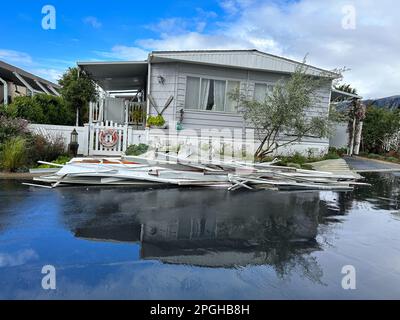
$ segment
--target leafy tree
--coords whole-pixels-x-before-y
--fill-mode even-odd
[[[42,107],[37,101],[34,97],[28,96],[21,96],[15,98],[11,104],[7,108],[8,115],[13,117],[25,119],[30,121],[34,123],[45,123],[45,117],[43,113]]]
[[[282,80],[277,82],[271,94],[267,95],[263,101],[257,101],[248,97],[237,90],[231,94],[231,97],[239,101],[239,111],[243,113],[244,118],[252,124],[261,142],[254,155],[256,159],[261,160],[281,147],[288,145],[301,140],[305,136],[323,137],[329,135],[329,126],[330,122],[327,115],[309,117],[307,111],[320,101],[317,90],[331,80],[327,78],[330,75],[321,75],[320,77],[310,76],[307,72],[308,68],[304,63],[298,67],[288,80],[284,81]],[[279,139],[285,136],[285,140]]]
[[[364,149],[369,152],[378,153],[382,153],[385,148],[385,142],[390,139],[400,131],[400,110],[393,111],[383,108],[379,108],[372,106],[367,108],[366,116],[364,121],[362,134]]]
[[[341,85],[336,85],[335,87],[337,90],[352,94],[357,94],[357,90],[356,88],[352,88],[350,84],[339,84]]]
[[[67,105],[64,99],[60,97],[44,94],[36,94],[33,98],[36,102],[41,107],[44,117],[45,124],[62,125],[74,125],[74,113]]]
[[[95,101],[97,97],[97,93],[96,89],[95,84],[91,79],[86,73],[82,72],[77,68],[69,68],[63,75],[59,82],[62,87],[60,91],[67,104],[69,108],[76,111],[76,125],[82,125],[87,119],[88,102]]]
[[[32,97],[26,96],[16,97],[13,102],[4,109],[4,114],[9,117],[26,119],[34,123],[61,125],[72,125],[74,122],[74,112],[68,108],[63,98],[45,94],[37,94]]]

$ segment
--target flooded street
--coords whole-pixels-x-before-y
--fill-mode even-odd
[[[114,299],[345,299],[400,298],[400,177],[390,174],[376,174],[363,174],[372,187],[359,187],[353,192],[320,192],[228,191],[220,189],[155,189],[149,190],[121,187],[112,188],[90,187],[65,187],[52,190],[24,186],[18,181],[0,181],[0,299]],[[43,265],[52,265],[56,268],[57,282],[56,290],[44,290],[41,285]],[[342,289],[342,268],[347,265],[355,266],[356,274],[356,290]]]

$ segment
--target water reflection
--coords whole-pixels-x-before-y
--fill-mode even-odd
[[[267,191],[230,193],[225,190],[197,189],[168,189],[146,190],[127,188],[60,188],[55,190],[28,188],[17,183],[0,183],[0,280],[1,285],[0,298],[119,298],[218,299],[279,298],[356,298],[399,297],[398,283],[400,279],[399,238],[400,219],[392,213],[398,212],[399,179],[383,174],[367,176],[372,187],[361,187],[349,193],[325,192],[280,193]],[[51,263],[58,269],[57,292],[44,292],[41,287],[41,266]],[[342,267],[349,264],[357,267],[360,289],[351,292],[341,289]]]
[[[372,209],[393,210],[398,210],[391,213],[399,213],[400,207],[400,180],[398,176],[390,173],[372,174],[374,173],[364,173],[363,175],[371,185],[356,188],[354,192],[338,193],[337,203],[340,208],[340,213],[344,214],[350,212],[355,206],[367,209],[369,205]]]
[[[66,203],[62,220],[77,237],[96,240],[139,242],[141,247],[140,254],[141,259],[156,260],[173,264],[186,264],[205,267],[223,267],[228,268],[251,265],[272,265],[282,278],[296,266],[302,268],[307,277],[316,281],[322,276],[322,272],[310,254],[320,249],[315,239],[318,232],[318,225],[329,212],[325,202],[320,200],[319,193],[312,192],[296,193],[279,193],[266,191],[262,194],[253,192],[229,193],[224,190],[206,190],[202,189],[180,190],[175,189],[136,191],[124,188],[112,189],[99,189],[93,188],[83,192],[77,189],[59,189]]]

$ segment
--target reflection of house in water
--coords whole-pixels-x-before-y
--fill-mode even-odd
[[[158,260],[168,263],[187,264],[212,267],[229,267],[253,264],[269,264],[282,268],[286,262],[319,249],[315,239],[317,232],[319,215],[323,206],[317,193],[238,192],[230,194],[224,190],[200,189],[183,189],[134,190],[122,188],[114,189],[99,189],[93,188],[84,193],[68,189],[63,197],[75,205],[67,207],[74,209],[64,213],[65,222],[78,237],[116,241],[141,242],[141,258]]]

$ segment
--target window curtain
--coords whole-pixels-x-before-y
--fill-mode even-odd
[[[259,102],[264,102],[266,97],[267,91],[267,85],[265,84],[261,84],[257,83],[255,84],[254,95],[254,100],[258,101]]]
[[[198,109],[199,107],[199,94],[200,82],[200,78],[194,77],[187,77],[186,89],[185,108],[192,109]]]
[[[229,97],[229,94],[235,92],[240,86],[240,82],[238,81],[228,81],[227,86],[227,99],[225,107],[225,111],[228,112],[237,112],[238,100],[234,100]]]
[[[200,101],[200,109],[202,110],[206,110],[208,101],[210,85],[210,80],[208,79],[202,79],[201,82]]]
[[[216,80],[214,82],[214,102],[215,110],[218,111],[224,111],[225,101],[225,97],[226,81]]]

